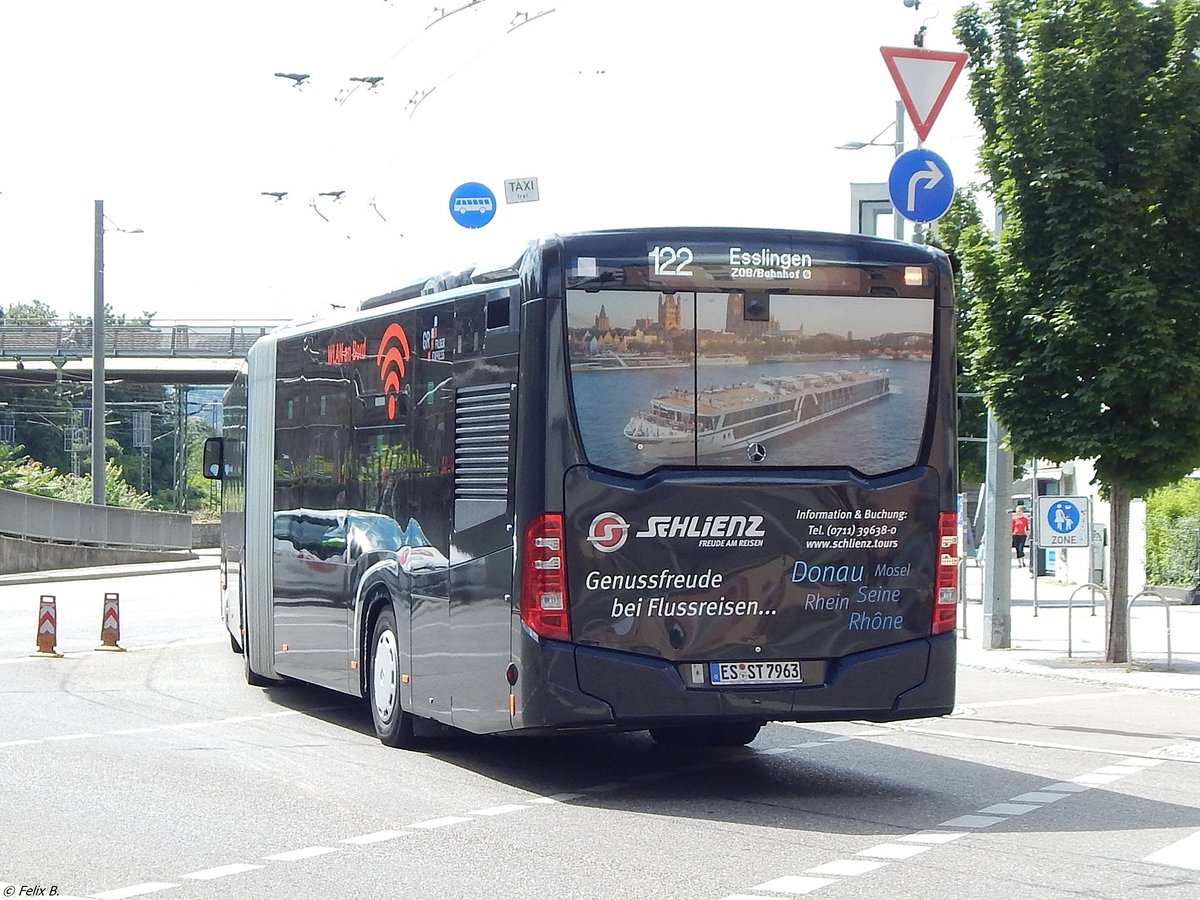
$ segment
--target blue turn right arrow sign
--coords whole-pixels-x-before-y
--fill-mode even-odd
[[[888,185],[891,202],[901,216],[915,222],[930,222],[942,216],[947,210],[953,197],[954,183],[952,174],[946,161],[937,154],[925,149],[916,149],[905,153],[896,159],[889,175]]]

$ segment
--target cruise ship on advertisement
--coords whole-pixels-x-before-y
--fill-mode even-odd
[[[623,429],[624,436],[638,445],[644,455],[662,459],[716,453],[755,441],[763,441],[828,418],[886,395],[889,391],[889,374],[882,371],[840,371],[809,375],[761,377],[757,382],[702,389],[698,394],[679,388],[653,398],[650,410],[639,410]]]

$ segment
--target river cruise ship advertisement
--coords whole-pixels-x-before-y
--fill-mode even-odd
[[[867,475],[893,471],[915,463],[923,430],[931,374],[933,305],[930,299],[795,295],[748,291],[712,292],[601,290],[568,292],[571,374],[578,424],[591,463],[635,475],[665,464],[824,466],[851,467]]]

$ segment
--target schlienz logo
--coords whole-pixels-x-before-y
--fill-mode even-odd
[[[605,553],[611,553],[621,548],[627,540],[629,529],[628,523],[617,513],[607,512],[598,515],[593,519],[589,529],[587,540],[598,550]]]
[[[766,537],[762,525],[764,516],[719,515],[719,516],[652,516],[648,518],[646,528],[636,533],[635,537],[659,537],[674,538],[681,537],[704,538]]]

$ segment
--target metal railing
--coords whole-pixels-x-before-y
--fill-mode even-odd
[[[0,490],[0,534],[23,539],[116,548],[166,550],[190,550],[192,543],[192,519],[186,514],[132,509],[68,502],[7,490]]]
[[[1091,599],[1091,616],[1095,617],[1095,599],[1097,590],[1105,597],[1105,603],[1107,609],[1107,593],[1104,587],[1098,584],[1090,582],[1079,586],[1069,595],[1067,604],[1068,634],[1067,641],[1068,645],[1067,652],[1068,658],[1072,658],[1073,648],[1073,602],[1076,595],[1082,590],[1088,589],[1092,590]]]
[[[170,321],[158,324],[108,325],[104,327],[103,348],[105,357],[244,357],[255,340],[285,323],[281,320],[219,321],[206,322],[198,320],[190,322]],[[92,352],[93,336],[90,324],[81,325],[61,322],[39,325],[2,322],[0,326],[0,357],[33,359],[41,358],[90,356]]]
[[[1132,596],[1128,602],[1126,613],[1126,662],[1132,664],[1134,660],[1132,650],[1132,607],[1135,601],[1141,597],[1145,596],[1157,598],[1163,606],[1166,619],[1166,635],[1167,671],[1172,671],[1172,657],[1170,607],[1168,600],[1160,594],[1152,590],[1145,589]]]

